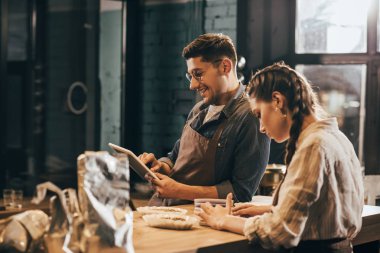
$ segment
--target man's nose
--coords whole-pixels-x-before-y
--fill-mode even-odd
[[[190,80],[190,84],[189,86],[190,90],[195,90],[199,88],[199,82],[195,79],[197,78],[192,77],[191,82]]]

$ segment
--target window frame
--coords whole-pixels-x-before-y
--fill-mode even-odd
[[[380,72],[380,54],[377,50],[377,25],[379,0],[372,0],[372,4],[367,21],[367,53],[335,54],[295,54],[296,0],[282,1],[284,0],[255,0],[251,1],[241,0],[237,0],[237,51],[239,55],[243,55],[247,59],[246,68],[244,72],[246,80],[250,79],[251,74],[262,68],[280,60],[284,60],[290,66],[294,67],[298,64],[319,64],[323,65],[332,64],[366,64],[365,101],[364,105],[365,109],[364,124],[363,159],[362,161],[365,166],[365,174],[370,175],[380,175]]]
[[[363,149],[359,151],[362,164],[365,166],[365,174],[380,174],[380,150],[379,146],[380,142],[380,113],[377,108],[380,108],[380,52],[377,52],[377,22],[379,7],[379,0],[371,0],[371,6],[367,20],[367,53],[353,53],[325,54],[327,53],[298,54],[295,52],[296,18],[296,4],[297,0],[290,0],[290,16],[289,29],[291,36],[289,36],[289,53],[287,62],[293,67],[299,64],[314,65],[314,64],[327,65],[365,64],[367,68],[365,88],[364,121],[364,126],[361,145]]]

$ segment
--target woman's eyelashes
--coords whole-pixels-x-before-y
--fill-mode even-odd
[[[255,116],[259,119],[261,118],[261,116],[260,112],[256,111],[254,111]]]

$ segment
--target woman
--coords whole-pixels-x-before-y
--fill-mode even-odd
[[[282,182],[274,195],[272,206],[243,206],[232,210],[235,215],[255,216],[248,219],[236,216],[229,215],[230,209],[219,207],[213,208],[209,203],[202,205],[203,212],[199,214],[213,229],[226,230],[245,235],[250,241],[259,242],[264,248],[279,249],[290,249],[294,252],[352,252],[351,240],[357,234],[361,227],[361,215],[363,207],[363,185],[359,162],[351,143],[338,128],[336,118],[326,118],[310,85],[303,76],[288,66],[281,62],[265,68],[253,76],[248,87],[253,111],[261,121],[260,130],[276,141],[281,142],[288,140],[285,161],[287,168],[287,172]]]

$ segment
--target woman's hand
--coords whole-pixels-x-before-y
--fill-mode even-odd
[[[154,172],[161,172],[166,175],[168,175],[170,172],[170,168],[167,164],[156,159],[153,153],[144,153],[140,155],[139,156],[138,158],[145,164],[150,164],[151,166],[150,170],[151,169]]]
[[[249,217],[263,214],[271,211],[272,206],[270,205],[259,206],[248,203],[247,204],[243,204],[233,208],[232,210],[232,214],[236,216]]]
[[[209,202],[205,203],[201,203],[201,207],[203,211],[197,214],[198,215],[211,227],[215,229],[220,230],[224,229],[224,224],[227,217],[231,214],[232,202],[232,193],[229,193],[226,198],[226,207],[223,207],[217,204],[214,208]]]

